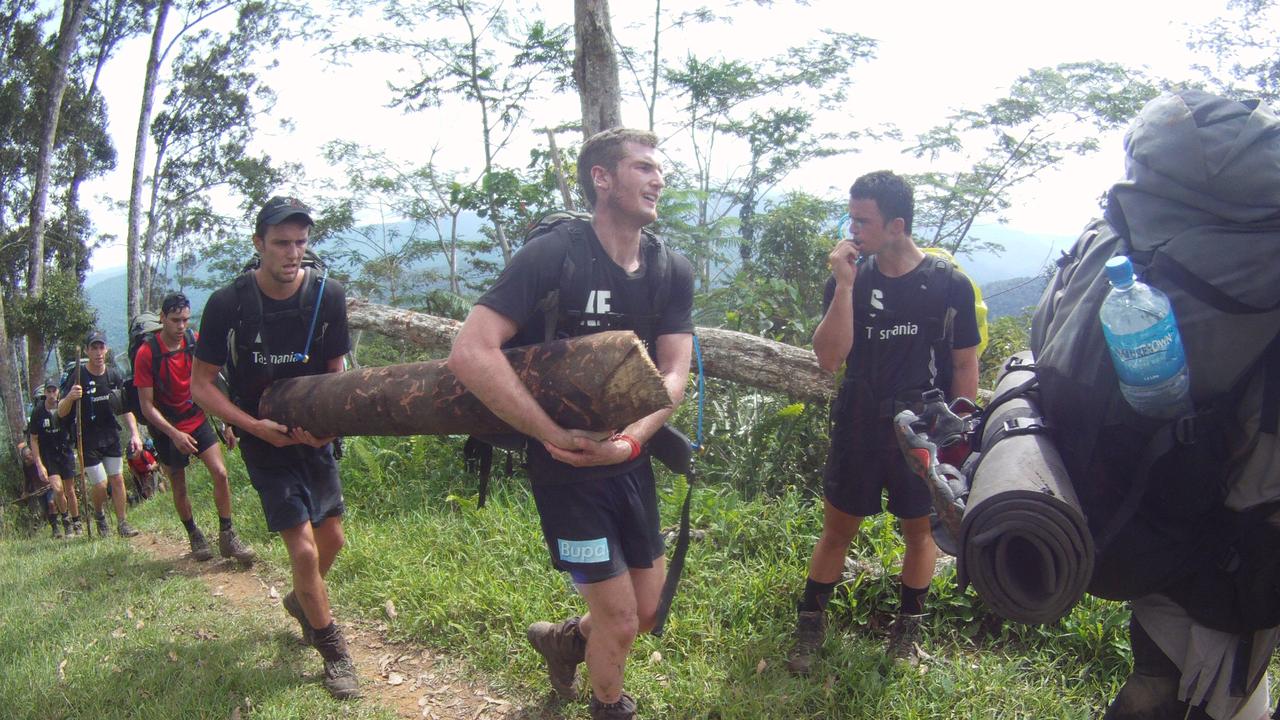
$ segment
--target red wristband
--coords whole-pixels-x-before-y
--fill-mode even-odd
[[[627,461],[634,460],[640,456],[642,448],[639,442],[634,438],[629,435],[621,433],[616,433],[610,437],[610,440],[621,440],[626,442],[631,446],[631,451]]]

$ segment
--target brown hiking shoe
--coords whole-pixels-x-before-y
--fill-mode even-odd
[[[635,701],[625,691],[617,702],[608,704],[600,702],[593,693],[589,705],[592,720],[633,720],[637,717]]]
[[[189,539],[192,557],[196,560],[201,562],[210,560],[213,556],[212,552],[203,533],[197,528],[195,531],[189,534]]]
[[[218,544],[220,555],[224,558],[233,558],[243,563],[252,563],[256,557],[256,552],[240,540],[233,529],[220,531]]]
[[[76,536],[82,536],[84,533],[83,525],[81,520],[77,519],[78,520],[73,521],[70,528],[70,534]]]
[[[912,614],[898,614],[890,628],[888,641],[886,647],[886,654],[891,660],[903,662],[911,666],[917,666],[920,661],[919,645],[921,632],[921,626],[924,615]]]
[[[794,635],[795,640],[792,651],[787,661],[787,666],[792,673],[799,675],[808,675],[814,658],[824,643],[825,637],[825,614],[822,610],[812,611],[805,611],[798,611],[797,623]]]
[[[292,590],[283,597],[282,604],[287,613],[295,619],[299,624],[301,628],[301,643],[308,646],[314,645],[314,640],[313,631],[297,598]]]
[[[562,700],[571,700],[577,697],[577,666],[585,659],[586,641],[579,629],[580,617],[572,617],[558,624],[542,621],[532,624],[527,631],[528,641],[544,658],[552,687]]]
[[[64,539],[64,533],[63,528],[59,525],[56,520],[51,524],[52,530],[52,539]]]
[[[106,537],[109,533],[109,529],[105,515],[101,513],[95,516],[95,523],[97,532],[97,536],[101,539]]]
[[[118,528],[117,528],[119,536],[124,537],[134,537],[140,534],[138,530],[134,529],[127,521],[121,520],[118,524]]]
[[[343,700],[356,698],[360,697],[359,682],[354,665],[349,655],[345,655],[337,660],[324,660],[324,674],[323,683],[325,687],[335,699]]]

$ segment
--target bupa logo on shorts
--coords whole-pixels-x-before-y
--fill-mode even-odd
[[[573,563],[595,563],[608,562],[610,557],[607,539],[602,537],[597,539],[578,541],[557,539],[559,556],[562,561]]]

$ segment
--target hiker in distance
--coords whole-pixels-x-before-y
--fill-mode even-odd
[[[342,488],[330,438],[318,438],[300,427],[290,428],[255,415],[261,394],[274,379],[343,372],[345,354],[350,350],[344,291],[339,282],[318,277],[307,261],[312,219],[311,209],[295,198],[273,196],[257,214],[253,242],[260,262],[211,295],[203,311],[190,388],[197,404],[236,427],[241,455],[251,482],[260,497],[268,529],[281,535],[290,559],[293,587],[283,600],[284,609],[300,624],[303,642],[316,647],[324,661],[324,685],[335,698],[345,699],[359,696],[358,680],[345,638],[332,617],[324,578],[344,543]],[[225,364],[231,398],[219,391],[214,382]]]
[[[912,241],[913,189],[900,177],[884,170],[859,177],[851,188],[848,208],[853,240],[840,240],[828,258],[832,274],[824,292],[824,314],[812,342],[821,368],[834,374],[845,364],[845,375],[832,408],[831,444],[824,473],[823,530],[811,556],[807,581],[799,604],[795,646],[787,662],[793,673],[806,674],[825,638],[825,608],[840,577],[847,552],[863,518],[882,512],[882,495],[887,489],[889,512],[898,517],[906,547],[902,570],[898,613],[890,629],[887,654],[914,665],[926,594],[933,576],[937,552],[930,530],[930,490],[909,471],[895,438],[891,418],[904,407],[920,411],[922,393],[937,386],[939,366],[950,362],[953,380],[944,389],[949,399],[976,397],[979,335],[971,283],[947,262],[927,255]]]
[[[76,432],[82,433],[84,471],[99,536],[104,537],[109,533],[104,511],[108,482],[111,487],[111,497],[117,519],[117,531],[121,537],[132,537],[139,533],[126,522],[127,495],[123,479],[123,455],[120,443],[120,429],[114,413],[112,396],[122,390],[123,378],[117,370],[105,364],[109,351],[106,335],[100,330],[92,330],[86,338],[88,363],[80,362],[64,379],[57,408],[58,415],[72,424],[81,423]],[[143,445],[133,414],[125,411],[122,415],[130,432],[129,451],[134,453]]]
[[[568,573],[587,604],[588,613],[559,623],[537,622],[528,629],[528,640],[545,659],[552,686],[563,700],[577,696],[577,665],[585,660],[592,685],[590,708],[593,719],[635,717],[635,701],[622,690],[626,658],[637,635],[652,628],[665,575],[664,543],[661,536],[653,471],[645,444],[682,401],[692,352],[692,271],[689,263],[642,229],[657,220],[657,205],[664,183],[655,134],[644,131],[612,128],[592,136],[584,145],[578,158],[578,181],[593,211],[590,221],[571,219],[528,241],[471,311],[454,342],[447,366],[497,416],[530,438],[528,453],[531,485],[553,566]],[[533,400],[501,352],[504,344],[538,344],[546,340],[548,316],[556,323],[551,337],[583,335],[613,329],[632,329],[647,342],[674,407],[652,414],[609,436],[560,426]],[[591,262],[576,263],[572,287],[560,287],[568,255],[590,251]],[[558,313],[543,312],[538,305],[553,292],[558,292]],[[663,283],[655,283],[659,262],[671,273]],[[669,288],[661,300],[657,287]]]
[[[38,517],[47,517],[53,531],[53,539],[63,538],[57,520],[53,490],[46,477],[42,477],[36,465],[36,455],[26,441],[19,441],[17,448],[24,477],[19,500],[26,500],[32,514]]]
[[[48,518],[54,539],[82,532],[78,501],[75,491],[76,464],[71,436],[67,430],[68,422],[58,416],[58,382],[51,377],[45,382],[41,399],[34,405],[27,431],[30,437],[33,459],[41,480],[48,483],[53,493],[53,502],[50,506]]]
[[[186,468],[194,454],[205,465],[212,481],[219,520],[218,550],[221,557],[251,563],[257,554],[239,539],[232,525],[232,502],[226,466],[214,427],[202,409],[193,401],[191,389],[193,342],[198,337],[188,331],[191,312],[189,299],[181,293],[171,293],[162,299],[160,317],[161,328],[138,347],[133,360],[134,382],[142,415],[151,428],[157,456],[171,484],[175,509],[188,534],[192,556],[199,561],[211,560],[212,552],[202,532],[196,525],[186,485]],[[227,432],[228,448],[235,448],[235,434]]]

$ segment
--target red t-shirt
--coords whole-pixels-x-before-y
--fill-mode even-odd
[[[149,467],[156,463],[155,456],[148,450],[144,448],[142,451],[129,458],[128,462],[133,471],[139,474],[143,474],[147,472]]]
[[[162,362],[166,365],[160,368],[164,389],[155,393],[153,397],[158,409],[164,408],[163,414],[184,413],[192,404],[190,385],[192,370],[192,355],[186,352],[176,352],[171,354]],[[152,356],[150,342],[141,345],[136,354],[134,365],[134,385],[138,388],[150,387],[155,389],[155,379],[152,375]],[[197,408],[196,414],[172,424],[181,432],[190,433],[200,426],[205,420],[205,413]],[[185,347],[186,341],[185,333],[180,343]],[[165,343],[157,336],[162,349]]]

